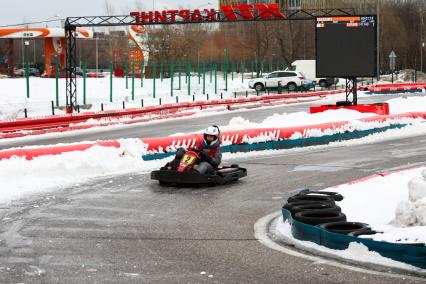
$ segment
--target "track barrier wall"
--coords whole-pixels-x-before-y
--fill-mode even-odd
[[[185,111],[190,111],[196,109],[206,109],[214,107],[224,106],[229,109],[240,104],[244,104],[258,102],[262,102],[269,103],[275,100],[303,98],[318,97],[340,93],[344,90],[336,90],[312,92],[289,94],[276,94],[257,96],[253,97],[205,101],[185,102],[173,104],[164,104],[160,106],[150,106],[138,108],[134,108],[123,110],[114,110],[95,112],[90,112],[71,114],[67,114],[28,118],[20,118],[0,121],[0,132],[10,132],[24,130],[29,130],[42,129],[52,127],[66,126],[72,123],[77,123],[84,122],[90,119],[115,118],[122,117],[131,117],[152,114],[158,114],[165,115]]]
[[[426,89],[426,82],[419,82],[417,83],[405,83],[383,84],[379,84],[364,86],[359,87],[359,89],[365,91],[369,91],[373,93],[390,93],[395,92],[416,91],[421,91],[425,89]]]
[[[310,114],[327,111],[325,110],[346,109],[355,110],[362,113],[375,113],[379,115],[389,115],[389,105],[386,103],[377,103],[375,104],[362,104],[346,106],[327,105],[315,106],[311,106],[310,109]]]
[[[359,120],[359,121],[373,123],[370,129],[356,131],[351,123],[346,121],[336,122],[305,126],[280,128],[249,129],[245,130],[223,132],[221,135],[222,148],[224,152],[240,152],[255,151],[271,149],[281,149],[326,144],[331,142],[359,138],[374,133],[385,131],[392,128],[400,128],[406,125],[404,119],[426,119],[426,112],[424,113],[412,113],[384,116],[375,116]],[[145,145],[147,153],[143,155],[143,160],[149,160],[160,159],[174,154],[177,149],[181,147],[189,147],[199,144],[203,134],[189,134],[188,135],[152,138],[140,138]],[[24,148],[5,150],[0,151],[0,159],[8,159],[14,156],[20,157],[24,157],[29,160],[44,155],[55,155],[67,152],[78,151],[83,151],[91,147],[96,146],[112,147],[119,148],[121,143],[112,139],[111,141],[100,141],[91,143],[75,144],[60,146],[54,146],[30,148]],[[321,131],[323,135],[316,137],[309,137],[309,131]],[[327,130],[338,130],[336,134],[331,134],[327,135]],[[382,123],[385,125],[377,125],[377,123]]]

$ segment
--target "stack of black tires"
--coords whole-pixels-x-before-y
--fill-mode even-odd
[[[290,212],[292,219],[309,225],[318,226],[323,229],[331,232],[354,236],[374,234],[377,233],[372,230],[368,224],[356,222],[348,222],[344,213],[342,213],[341,208],[335,203],[343,200],[343,196],[335,192],[319,191],[304,191],[288,198],[287,203],[282,207]]]

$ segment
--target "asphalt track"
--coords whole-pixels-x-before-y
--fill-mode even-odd
[[[0,208],[0,283],[356,283],[424,283],[426,280],[392,275],[374,274],[346,269],[285,254],[264,246],[254,236],[253,226],[259,218],[279,210],[291,191],[307,186],[312,189],[320,189],[391,169],[405,168],[423,163],[426,159],[426,135],[415,137],[349,147],[334,147],[309,149],[289,152],[275,156],[252,158],[241,158],[235,161],[249,170],[249,176],[237,183],[226,186],[193,189],[187,188],[162,188],[150,180],[147,173],[118,176],[100,179],[52,193],[34,196]]]

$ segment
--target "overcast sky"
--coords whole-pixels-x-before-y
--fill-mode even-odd
[[[25,22],[35,22],[47,20],[53,20],[56,16],[60,18],[65,18],[68,16],[98,16],[107,14],[106,1],[112,9],[112,14],[117,15],[123,15],[127,14],[132,10],[140,9],[146,11],[154,10],[172,9],[181,7],[184,8],[203,8],[212,7],[216,8],[218,4],[218,0],[138,0],[44,0],[0,0],[0,26],[19,24]],[[48,24],[51,27],[60,26],[59,22],[53,22]],[[46,24],[38,24],[39,27],[44,27]]]

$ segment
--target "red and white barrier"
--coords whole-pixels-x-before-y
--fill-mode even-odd
[[[355,110],[362,113],[375,113],[379,115],[389,115],[389,107],[388,103],[377,103],[375,104],[361,104],[345,106],[330,105],[312,106],[310,108],[310,112],[311,114],[321,112],[323,112],[327,110],[334,110],[343,108],[346,109]]]
[[[294,135],[298,133],[304,135],[311,130],[320,130],[323,132],[328,129],[333,129],[343,128],[351,124],[347,121],[336,122],[313,125],[281,128],[270,128],[252,129],[233,131],[226,131],[221,134],[221,141],[222,145],[240,144],[249,142],[249,139],[260,137],[265,140],[274,141],[284,139],[289,139]],[[58,155],[66,152],[79,151],[83,151],[94,146],[112,147],[119,148],[121,144],[117,141],[111,140],[109,141],[102,141],[90,143],[76,144],[60,146],[54,146],[5,150],[0,151],[0,160],[4,159],[8,159],[14,156],[23,157],[30,160],[36,157],[47,155]],[[174,151],[180,147],[188,147],[196,145],[202,140],[202,134],[187,134],[189,135],[167,137],[147,138],[140,138],[146,145],[146,151],[153,153],[164,153]],[[403,114],[382,116],[378,116],[361,119],[359,121],[372,123],[377,122],[384,123],[388,122],[390,123],[404,119],[417,119],[419,118],[426,119],[426,112],[414,112]]]
[[[256,97],[217,100],[189,102],[185,102],[174,104],[166,104],[158,106],[150,106],[139,108],[134,108],[123,110],[112,110],[100,112],[89,112],[73,114],[68,114],[28,118],[20,118],[0,121],[0,132],[15,132],[25,130],[36,130],[59,127],[67,127],[71,124],[84,122],[90,119],[96,119],[122,117],[128,117],[132,118],[140,116],[152,114],[159,115],[169,115],[174,113],[199,109],[209,108],[217,106],[225,106],[229,108],[230,105],[235,105],[253,102],[258,102],[292,98],[300,98],[331,95],[342,92],[342,90],[333,90],[331,91],[325,91],[301,93],[289,94],[278,94],[264,95]]]
[[[362,90],[373,92],[383,92],[404,91],[413,91],[426,89],[426,82],[421,82],[417,83],[396,83],[392,84],[388,83],[384,84],[380,84],[365,86],[360,86],[359,89]]]

